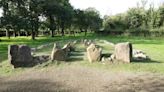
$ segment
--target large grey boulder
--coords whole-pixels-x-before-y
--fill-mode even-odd
[[[91,44],[87,49],[87,56],[89,60],[89,62],[92,62],[90,63],[100,61],[101,57],[102,49],[95,45],[96,44]]]
[[[20,67],[29,66],[33,64],[33,58],[31,54],[31,48],[27,46],[23,45],[18,45],[20,46],[16,45],[10,45],[8,48],[8,58],[10,63],[15,67]]]
[[[115,52],[114,52],[116,60],[118,60],[125,63],[130,63],[132,58],[132,44],[128,42],[124,43],[119,43],[115,45]]]

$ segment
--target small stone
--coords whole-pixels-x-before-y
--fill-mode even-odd
[[[113,53],[110,58],[113,60],[115,60],[115,55]]]
[[[112,58],[108,57],[110,58],[107,58],[108,61],[112,61]]]

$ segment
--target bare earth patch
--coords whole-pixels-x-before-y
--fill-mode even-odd
[[[134,74],[135,73],[112,72],[105,70],[100,70],[93,68],[78,66],[73,66],[69,65],[63,68],[57,68],[53,67],[47,68],[43,70],[32,69],[28,71],[21,74],[6,78],[0,78],[0,92],[164,92],[164,76],[162,75],[146,73]]]

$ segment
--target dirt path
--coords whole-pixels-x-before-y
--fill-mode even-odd
[[[50,68],[45,71],[41,70],[37,70],[33,69],[29,71],[22,74],[7,78],[0,78],[0,92],[164,92],[164,76],[155,74],[148,74],[150,73],[144,74],[123,73],[113,73],[106,71],[90,68],[86,67],[74,66],[68,66],[64,68]]]

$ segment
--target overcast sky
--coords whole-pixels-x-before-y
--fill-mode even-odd
[[[134,7],[138,4],[136,3],[142,1],[140,0],[70,0],[71,5],[75,6],[74,7],[74,8],[85,9],[89,7],[93,7],[97,9],[100,13],[102,16],[107,15],[113,15],[119,13],[125,12],[127,10],[132,7]],[[152,3],[154,3],[154,4],[156,7],[160,5],[162,3],[164,3],[164,0],[147,0],[148,2],[147,6],[148,5]],[[2,9],[0,9],[0,17],[2,14]]]
[[[115,14],[124,12],[130,8],[133,7],[137,6],[137,2],[141,2],[141,0],[70,0],[70,2],[75,8],[84,9],[85,9],[89,7],[95,7],[99,12],[100,10],[100,13],[102,16],[107,15],[113,15]],[[146,0],[148,1],[148,5],[152,3],[154,3],[154,4],[156,7],[162,3],[163,1],[164,3],[164,0]]]

